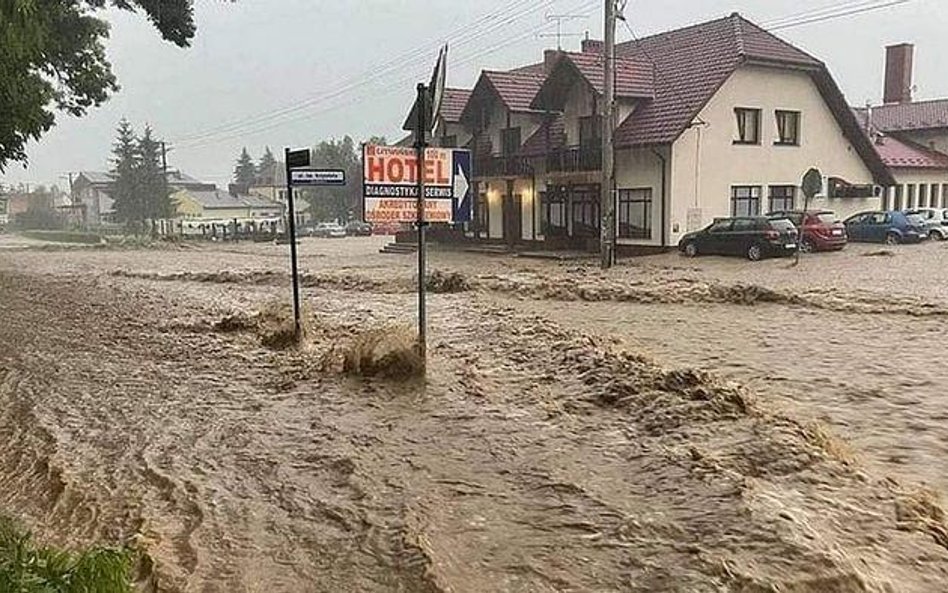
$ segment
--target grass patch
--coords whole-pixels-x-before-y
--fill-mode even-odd
[[[22,231],[20,234],[24,237],[32,239],[51,242],[70,243],[90,245],[98,245],[103,243],[103,237],[97,234],[93,233],[73,231],[43,231],[35,230],[33,231]]]
[[[44,547],[37,544],[30,533],[9,519],[0,517],[0,591],[22,593],[132,593],[131,573],[133,554],[127,550],[98,547],[76,552]]]
[[[352,376],[375,377],[393,380],[405,380],[424,375],[424,362],[418,351],[416,333],[403,326],[391,326],[365,332],[357,336],[346,349],[344,360],[344,371]]]

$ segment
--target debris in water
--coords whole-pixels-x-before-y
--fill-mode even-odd
[[[420,376],[424,370],[424,363],[417,349],[417,336],[412,330],[398,325],[365,332],[356,337],[345,352],[344,371],[351,375],[367,377],[378,377],[399,380]]]

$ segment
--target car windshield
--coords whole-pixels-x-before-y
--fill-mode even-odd
[[[786,231],[795,230],[795,227],[791,220],[785,218],[783,219],[776,219],[771,221],[771,227],[779,231]]]
[[[923,225],[925,221],[921,215],[917,214],[907,214],[906,217],[909,223],[913,225]]]
[[[821,213],[817,215],[819,222],[826,225],[832,225],[836,223],[837,219],[834,213],[827,212],[825,213]]]

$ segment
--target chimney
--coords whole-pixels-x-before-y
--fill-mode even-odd
[[[544,51],[544,70],[545,74],[549,74],[552,70],[556,63],[562,52],[561,50],[555,50],[549,49]]]
[[[602,54],[604,51],[604,42],[601,40],[596,40],[587,38],[582,40],[581,49],[582,53],[587,53]]]
[[[899,103],[910,103],[912,99],[913,73],[914,45],[907,43],[888,46],[886,52],[885,87],[884,92],[884,103],[888,104]]]

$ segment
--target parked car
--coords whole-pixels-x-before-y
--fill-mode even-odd
[[[311,236],[325,238],[342,238],[346,237],[346,229],[337,223],[333,222],[326,222],[322,223],[318,223],[314,228]]]
[[[906,214],[913,215],[917,215],[922,218],[930,239],[943,241],[948,239],[948,209],[938,208],[921,208],[921,209],[906,211]]]
[[[345,228],[347,235],[352,236],[371,236],[373,232],[373,228],[371,224],[360,221],[352,221],[347,224]]]
[[[378,235],[394,235],[403,230],[403,224],[392,222],[386,223],[373,224],[373,234]]]
[[[880,242],[892,245],[903,243],[916,243],[928,238],[928,232],[925,227],[924,221],[918,214],[906,214],[900,211],[870,211],[856,214],[847,219],[844,223],[846,227],[849,240],[859,242]]]
[[[779,211],[768,214],[768,218],[775,219],[788,219],[796,226],[800,235],[800,249],[805,252],[842,250],[846,245],[848,241],[845,225],[840,222],[832,211],[823,210],[811,211],[793,210],[795,211]]]
[[[769,256],[783,256],[794,253],[797,249],[798,231],[791,221],[786,219],[770,219],[766,217],[717,218],[711,225],[702,230],[686,234],[679,242],[679,250],[687,256],[692,257],[705,254],[738,255],[747,257],[750,261],[757,261]]]

